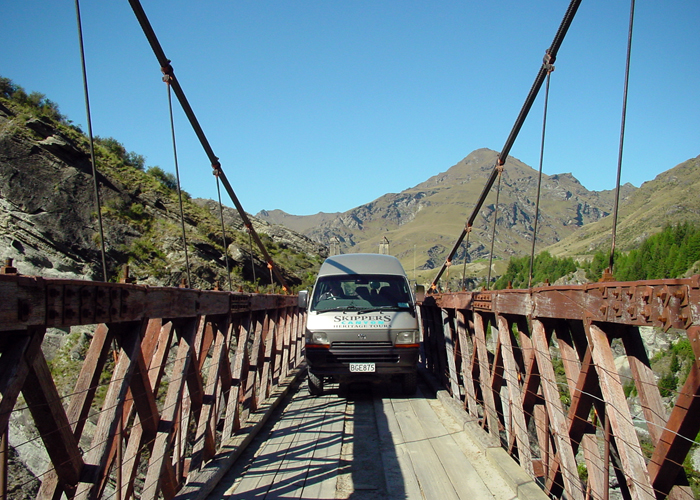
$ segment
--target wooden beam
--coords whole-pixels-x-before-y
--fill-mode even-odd
[[[10,341],[6,343],[5,347],[0,358],[0,429],[6,429],[15,404],[35,356],[40,349],[46,329],[40,327],[18,332],[8,335]]]
[[[533,324],[532,338],[539,370],[541,374],[541,383],[551,427],[557,446],[557,453],[562,469],[562,474],[567,493],[572,499],[583,500],[584,495],[578,475],[578,470],[571,443],[568,438],[568,427],[566,417],[561,402],[549,348],[549,343],[544,324],[540,320],[534,319]]]
[[[260,355],[263,338],[264,326],[266,319],[266,313],[260,318],[260,312],[254,316],[255,322],[253,343],[249,355],[249,359],[246,388],[243,404],[243,418],[246,418],[248,414],[254,412],[257,408],[258,381],[260,376],[261,367],[260,366],[261,357]]]
[[[35,356],[31,365],[23,386],[22,392],[33,418],[34,422],[52,462],[58,478],[58,482],[72,494],[78,482],[83,465],[82,457],[78,447],[78,443],[62,405],[61,398],[56,388],[50,371],[42,352],[40,350]]]
[[[588,477],[587,494],[591,494],[591,498],[597,498],[605,493],[606,481],[608,474],[608,470],[605,470],[605,465],[600,452],[596,436],[592,434],[586,434],[582,437],[581,446],[583,453],[585,462],[587,467]],[[599,495],[592,495],[597,492]]]
[[[472,337],[468,329],[466,313],[464,310],[456,310],[456,322],[461,358],[462,377],[465,389],[465,406],[471,416],[477,420],[479,416],[475,390],[474,389],[474,382],[472,374],[472,364],[474,360],[474,350]]]
[[[474,317],[476,350],[478,354],[480,384],[485,406],[485,421],[488,425],[488,430],[491,435],[499,439],[499,421],[493,393],[491,389],[491,372],[489,364],[489,355],[486,344],[485,328],[483,315],[475,312]]]
[[[85,464],[84,470],[77,488],[76,495],[76,500],[84,500],[95,497],[103,476],[107,473],[106,467],[109,457],[109,449],[113,443],[116,434],[118,421],[117,417],[122,411],[122,406],[130,384],[131,378],[136,368],[140,347],[141,338],[148,325],[148,320],[135,323],[120,324],[118,328],[109,326],[115,328],[117,337],[120,341],[120,351],[118,360],[115,366],[93,438],[91,448],[84,458]]]
[[[161,320],[156,321],[152,320],[149,324],[149,329],[146,337],[142,342],[142,353],[148,360],[148,375],[154,398],[157,396],[161,380],[164,373],[174,331],[172,321],[162,324]],[[122,491],[125,498],[130,498],[133,493],[134,483],[137,473],[141,452],[141,448],[145,445],[148,450],[152,450],[152,440],[145,441],[142,424],[138,415],[136,415],[128,437],[127,445],[122,466]],[[152,333],[150,329],[158,324],[162,325],[157,332]],[[153,416],[156,422],[160,421],[159,413]],[[151,337],[155,337],[155,342]]]
[[[443,309],[441,310],[442,320],[442,324],[444,335],[444,348],[447,362],[449,386],[451,394],[453,398],[461,401],[461,397],[455,360],[454,337],[454,319],[448,310]]]
[[[621,380],[616,368],[612,351],[606,332],[599,326],[595,324],[587,325],[586,330],[592,349],[592,356],[596,365],[601,389],[606,405],[606,414],[610,421],[611,432],[615,435],[619,454],[627,480],[627,484],[634,499],[655,499],[649,476],[624,392]]]
[[[248,334],[251,327],[252,313],[248,313],[238,325],[238,330],[236,348],[232,370],[232,385],[227,404],[222,441],[229,439],[240,427],[240,408],[239,403],[241,396],[241,392],[245,389],[242,385],[243,381],[243,369],[247,356]]]
[[[519,462],[521,466],[530,476],[534,478],[533,461],[526,423],[522,405],[521,386],[517,375],[519,371],[513,353],[513,346],[515,342],[510,323],[501,315],[497,315],[498,330],[504,365],[504,375],[509,396],[511,421],[511,433],[516,437]]]
[[[188,373],[190,364],[196,362],[193,352],[194,337],[201,329],[204,318],[197,318],[187,322],[181,327],[178,347],[172,369],[172,373],[184,375],[170,381],[161,416],[157,435],[153,447],[141,496],[145,500],[154,500],[160,490],[167,487],[176,488],[176,485],[161,486],[162,476],[170,456],[170,451],[172,447],[172,438],[171,434],[174,428],[178,412],[182,403],[183,390],[186,382],[184,374]]]
[[[272,377],[274,370],[274,364],[273,354],[276,341],[275,337],[278,335],[277,329],[278,315],[278,311],[274,310],[266,315],[266,320],[264,332],[264,346],[262,360],[262,371],[260,379],[260,389],[258,396],[257,407],[259,407],[269,395],[271,391]]]
[[[207,447],[211,448],[214,441],[215,424],[214,420],[216,416],[216,394],[220,383],[219,374],[221,367],[223,355],[228,351],[228,322],[218,325],[213,330],[213,349],[208,371],[206,384],[204,391],[203,405],[195,436],[191,459],[190,470],[199,470],[210,454],[205,451]]]
[[[278,385],[280,379],[284,377],[283,372],[284,368],[283,355],[285,338],[289,335],[287,318],[288,308],[284,308],[278,312],[275,328],[275,343],[273,353],[274,359],[272,360],[274,368],[272,375],[272,382],[274,386]]]
[[[504,429],[504,419],[503,404],[501,396],[501,392],[503,388],[503,379],[504,365],[502,355],[502,351],[498,333],[498,328],[494,321],[492,329],[492,335],[495,339],[496,348],[491,365],[490,388],[494,398],[494,405],[499,424],[499,431]]]
[[[694,353],[694,360],[685,383],[679,394],[666,426],[663,430],[648,466],[650,478],[655,489],[661,494],[668,494],[675,483],[679,473],[682,469],[682,464],[700,429],[700,384],[700,330],[700,326],[692,326],[688,331],[688,337]]]

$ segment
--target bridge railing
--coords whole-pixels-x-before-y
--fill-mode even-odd
[[[451,293],[428,296],[421,306],[426,364],[456,400],[462,401],[465,411],[505,448],[551,497],[565,497],[570,499],[607,498],[609,488],[617,480],[624,498],[694,498],[683,463],[695,442],[700,426],[700,275],[689,279],[630,282],[612,282],[573,286],[552,286],[533,289]],[[640,330],[644,326],[673,330],[689,341],[692,352],[687,380],[673,393],[673,398],[662,398]],[[637,391],[636,406],[630,404],[627,396]],[[620,369],[620,359],[628,361],[629,369]]]
[[[37,435],[32,444],[41,443],[50,460],[49,469],[38,478],[42,482],[35,498],[59,498],[62,492],[69,498],[173,498],[190,476],[245,430],[246,421],[281,382],[290,380],[302,358],[303,314],[297,307],[296,297],[209,291],[0,275],[0,428],[3,442],[0,451],[0,486],[7,499],[8,463],[8,424],[11,418],[30,418]],[[55,379],[70,375],[53,371],[41,347],[48,327],[64,328],[93,324],[82,364],[67,395],[59,393]],[[28,443],[10,443],[19,448]],[[29,490],[30,484],[18,486]]]

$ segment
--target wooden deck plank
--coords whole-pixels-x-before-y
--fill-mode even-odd
[[[416,398],[406,398],[382,389],[371,398],[364,395],[347,400],[332,392],[320,397],[308,396],[305,383],[289,403],[260,449],[244,464],[239,465],[239,478],[231,480],[229,489],[209,498],[233,500],[295,498],[319,500],[346,499],[407,499],[474,500],[515,499],[514,495],[503,491],[507,487],[494,487],[489,465],[481,462],[473,466],[464,445],[461,426],[454,424],[448,412],[435,412],[441,408],[439,401],[430,401],[422,392]]]
[[[315,459],[316,448],[325,446],[334,440],[341,441],[342,437],[342,426],[333,436],[329,427],[338,420],[344,421],[344,407],[342,412],[334,412],[344,401],[332,395],[328,395],[316,399],[308,411],[311,417],[298,431],[291,452],[286,455],[279,472],[275,477],[274,485],[268,493],[266,499],[286,498],[314,498],[302,496],[307,481],[315,476],[318,471],[319,464]],[[341,449],[337,448],[338,456]],[[315,399],[310,396],[305,396],[310,399]]]
[[[298,394],[286,410],[267,441],[242,479],[229,498],[333,498],[342,438],[345,407],[346,402],[330,395],[319,398]]]
[[[230,499],[259,498],[264,498],[277,473],[280,468],[283,457],[292,448],[298,428],[304,425],[304,421],[313,417],[307,410],[313,401],[309,398],[299,399],[295,397],[292,403],[275,426],[271,435],[256,456],[253,462],[239,483],[235,485]]]
[[[375,398],[375,411],[380,439],[380,445],[382,460],[384,467],[384,474],[388,497],[390,499],[420,499],[424,498],[414,472],[410,454],[402,433],[394,411],[391,399],[385,398]]]
[[[471,464],[467,461],[464,453],[442,424],[426,399],[423,397],[411,399],[410,403],[430,444],[435,452],[459,498],[467,500],[476,498],[483,500],[494,498],[484,482]]]
[[[428,437],[425,433],[418,416],[415,412],[410,399],[392,399],[392,404],[396,417],[413,465],[413,471],[425,498],[447,500],[460,498],[452,484],[448,475],[437,454],[430,443]]]
[[[341,451],[343,442],[343,434],[345,419],[346,401],[339,399],[335,399],[332,406],[327,408],[324,420],[324,428],[321,432],[324,445],[315,447],[312,464],[312,468],[307,476],[303,491],[302,498],[307,499],[333,499],[335,495]]]

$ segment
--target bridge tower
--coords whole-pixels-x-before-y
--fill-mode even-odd
[[[389,241],[385,236],[382,241],[382,242],[379,243],[379,254],[382,254],[389,255]]]

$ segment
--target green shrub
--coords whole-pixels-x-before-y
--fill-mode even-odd
[[[678,381],[677,377],[674,373],[670,372],[665,374],[659,379],[658,384],[660,393],[662,397],[668,397],[672,395],[677,389]]]
[[[43,94],[35,91],[27,94],[25,90],[8,78],[0,77],[0,98],[4,98],[34,111],[36,115],[47,117],[57,122],[67,123],[66,119],[59,111],[58,105],[54,102],[50,100]]]
[[[123,164],[137,169],[138,170],[143,171],[145,164],[145,157],[134,152],[128,152],[124,146],[117,140],[111,137],[102,137],[98,136],[93,139],[95,143],[105,148],[108,152],[113,154]]]
[[[577,270],[578,266],[572,258],[560,258],[554,257],[546,251],[536,255],[533,267],[533,275],[532,284],[534,285],[548,281],[552,283],[558,279]],[[510,282],[514,288],[522,288],[527,287],[529,279],[530,265],[530,256],[523,257],[514,257],[510,259],[507,269],[505,274],[498,279],[495,284],[496,289],[504,289]]]
[[[177,179],[175,175],[169,172],[166,172],[161,168],[157,166],[150,166],[145,172],[157,179],[164,186],[168,189],[174,191],[177,189]]]

